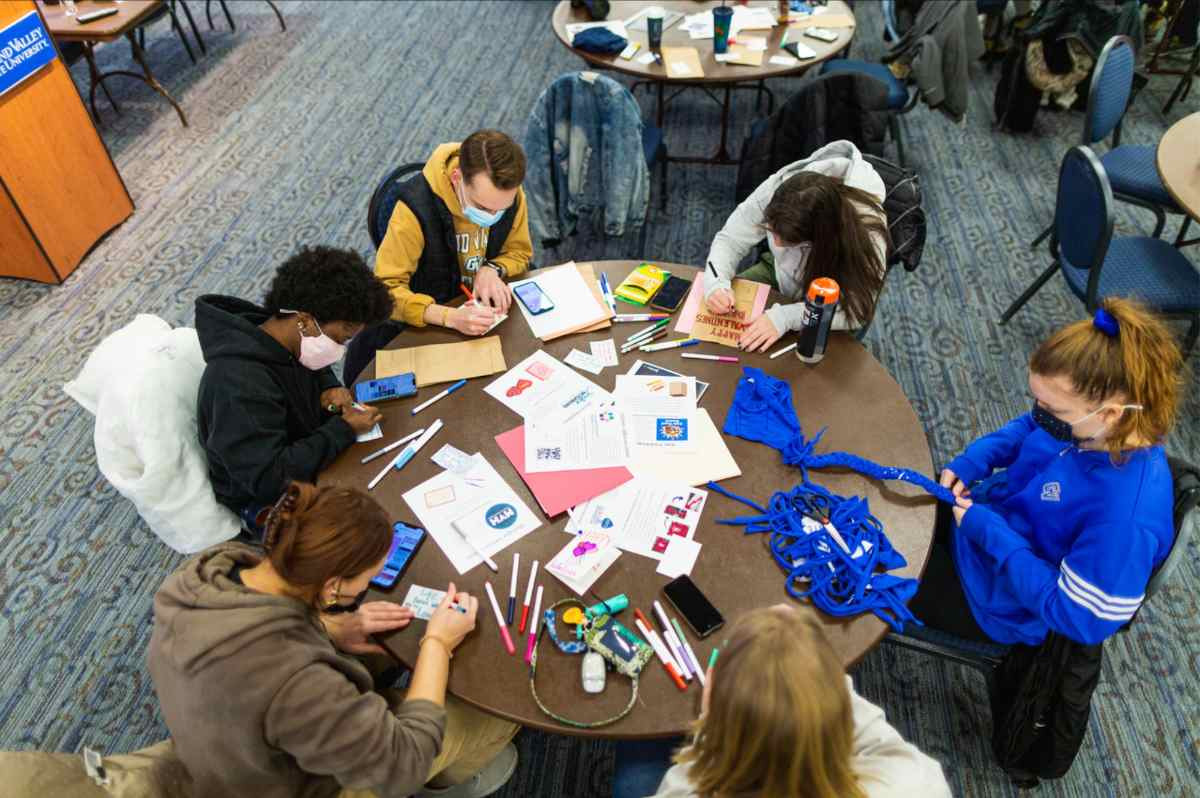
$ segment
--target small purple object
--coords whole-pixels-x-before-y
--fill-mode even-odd
[[[588,552],[597,548],[596,543],[584,541],[578,544],[573,550],[574,557],[582,557]]]

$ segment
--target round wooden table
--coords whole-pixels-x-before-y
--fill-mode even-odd
[[[769,92],[761,82],[767,78],[797,76],[835,56],[849,45],[856,27],[832,29],[839,37],[828,43],[803,35],[799,28],[791,27],[787,40],[801,42],[816,53],[816,57],[787,66],[770,63],[770,57],[778,54],[791,55],[781,49],[781,41],[789,26],[777,25],[771,29],[745,31],[747,36],[766,39],[767,47],[761,66],[746,66],[716,62],[712,39],[691,39],[681,20],[663,31],[662,44],[667,47],[694,47],[698,52],[704,77],[683,79],[668,78],[665,65],[654,62],[642,65],[636,57],[648,51],[648,33],[645,29],[628,31],[628,39],[642,45],[633,59],[621,59],[618,54],[606,55],[591,53],[571,47],[566,25],[591,21],[583,7],[573,9],[569,0],[560,0],[553,13],[552,26],[561,43],[597,69],[611,69],[657,86],[656,124],[660,128],[664,127],[665,108],[673,97],[664,97],[664,84],[695,87],[705,90],[716,101],[713,89],[723,89],[721,135],[717,153],[712,157],[671,155],[667,160],[684,163],[737,164],[740,160],[729,156],[728,144],[731,92],[733,88],[746,88]],[[705,12],[722,4],[716,0],[657,0],[652,3],[641,0],[613,0],[607,20],[627,20],[651,4],[687,15]],[[826,13],[854,16],[851,8],[842,0],[829,0]]]
[[[506,655],[482,582],[491,581],[503,609],[508,590],[513,550],[522,554],[517,599],[522,600],[532,560],[546,562],[567,543],[562,514],[493,557],[500,566],[498,575],[481,565],[460,577],[433,539],[427,539],[402,579],[390,591],[372,591],[371,599],[402,600],[413,583],[443,590],[452,579],[459,589],[481,596],[477,628],[454,653],[448,691],[472,705],[518,723],[553,732],[619,738],[657,737],[681,734],[696,714],[701,690],[696,682],[685,692],[678,691],[656,660],[642,673],[639,705],[621,721],[595,730],[578,730],[554,722],[538,709],[529,691],[529,671],[523,660],[524,636],[517,638],[518,656]],[[743,362],[790,381],[800,422],[808,435],[828,425],[821,450],[845,450],[885,463],[932,473],[931,456],[923,430],[902,389],[874,357],[850,335],[835,334],[824,361],[810,368],[790,354],[771,360],[764,354],[740,355]],[[468,453],[481,452],[536,513],[538,505],[493,437],[521,424],[520,418],[482,391],[496,376],[476,379],[413,418],[408,410],[444,387],[428,386],[415,397],[383,404],[385,438],[352,446],[320,476],[320,483],[364,488],[385,462],[382,458],[362,466],[361,457],[439,417],[446,426],[401,472],[389,474],[372,493],[395,519],[415,521],[415,515],[402,499],[403,492],[441,472],[429,457],[447,442]],[[782,573],[765,548],[764,535],[744,535],[740,527],[719,526],[714,521],[751,512],[748,508],[711,491],[695,538],[704,545],[691,576],[730,623],[745,611],[789,600]],[[897,574],[916,578],[923,571],[932,540],[935,501],[907,483],[874,483],[853,473],[822,471],[817,481],[842,495],[865,495],[896,549],[909,561]],[[564,655],[544,635],[539,651],[538,690],[548,707],[581,721],[612,717],[629,699],[629,680],[611,672],[603,694],[585,695],[580,684],[580,657]],[[638,357],[711,383],[700,404],[721,428],[741,372],[739,365],[680,359],[681,351],[733,354],[733,350],[710,343],[688,349],[623,355],[619,366],[590,378],[609,390]],[[774,491],[794,487],[798,472],[782,464],[779,453],[764,445],[726,436],[725,440],[743,475],[720,483],[733,492],[763,503]],[[571,335],[541,346],[516,309],[497,329],[509,368],[540,347],[561,360],[573,348],[588,349],[587,341],[617,338],[618,344],[644,325],[620,324],[597,333]],[[594,584],[595,593],[607,597],[626,592],[633,606],[648,612],[668,579],[655,573],[656,561],[626,552]],[[846,620],[823,616],[828,637],[843,662],[850,667],[881,639],[888,627],[870,614]],[[380,640],[401,663],[414,664],[425,623],[419,621]],[[397,337],[388,348],[461,341],[461,335],[439,328],[414,328]],[[539,570],[539,583],[544,586],[543,608],[574,594],[554,577]],[[639,262],[599,261],[592,265],[616,286]],[[702,664],[723,638],[721,629],[702,641],[684,628]],[[692,267],[661,262],[662,267],[689,278],[696,273]],[[618,313],[641,311],[618,301]],[[617,616],[632,627],[631,609]]]
[[[1197,143],[1200,139],[1200,111],[1181,119],[1171,126],[1162,137],[1157,148],[1156,159],[1157,170],[1168,192],[1181,208],[1193,219],[1200,222],[1200,147]],[[1182,246],[1200,242],[1200,237],[1187,241],[1182,241],[1177,245]]]

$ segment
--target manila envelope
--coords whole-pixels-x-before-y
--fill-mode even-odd
[[[729,44],[727,51],[728,55],[724,60],[725,63],[750,66],[761,66],[763,62],[764,51],[750,49],[746,44]]]
[[[376,379],[413,372],[419,387],[498,373],[507,370],[499,336],[493,335],[482,338],[454,343],[429,345],[392,350],[379,350],[376,355]]]
[[[735,301],[735,311],[725,316],[718,316],[712,313],[702,304],[697,312],[690,336],[697,339],[733,347],[737,347],[742,331],[754,320],[751,316],[758,291],[761,284],[753,281],[738,278],[733,280],[732,285]]]
[[[666,68],[668,78],[703,78],[704,74],[697,49],[692,47],[671,47],[663,46],[660,51]]]
[[[602,307],[608,307],[607,302],[593,267],[590,263],[577,263],[576,267]],[[578,332],[592,332],[612,327],[612,319],[606,319],[595,324],[577,331]]]

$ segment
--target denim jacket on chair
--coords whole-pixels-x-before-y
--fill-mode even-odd
[[[529,204],[529,219],[532,236],[536,242],[561,240],[575,231],[580,213],[603,210],[605,235],[620,236],[643,225],[649,201],[649,175],[642,143],[643,126],[640,109],[628,90],[616,81],[600,74],[575,72],[560,76],[542,93],[530,115],[523,145],[529,163],[524,187]]]

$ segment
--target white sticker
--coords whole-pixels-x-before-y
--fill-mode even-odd
[[[600,374],[604,367],[603,363],[592,355],[583,352],[577,349],[572,349],[570,353],[564,358],[564,362],[570,365],[596,375]]]
[[[591,355],[606,366],[615,366],[619,365],[618,356],[614,339],[609,339],[602,341],[594,341],[590,343]]]
[[[450,444],[445,444],[431,458],[434,463],[446,470],[459,475],[467,474],[474,466],[475,462],[473,458]]]

